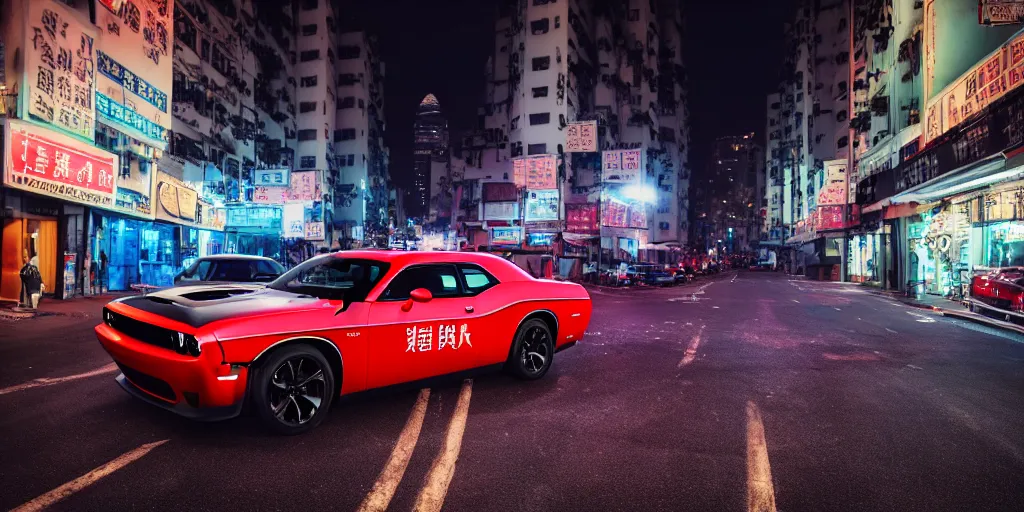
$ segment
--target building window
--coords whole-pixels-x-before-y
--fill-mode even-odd
[[[628,17],[628,21],[639,21],[639,9],[631,9],[629,12]]]
[[[315,24],[310,24],[306,25],[302,25],[301,32],[303,36],[311,36],[317,33],[318,26]]]
[[[517,130],[520,117],[518,116],[514,116],[510,121],[510,130]]]
[[[316,169],[316,156],[302,156],[300,159],[300,168],[305,169]]]
[[[301,77],[300,82],[300,87],[306,88],[309,87],[315,87],[317,84],[317,75],[307,76]]]
[[[316,110],[316,106],[317,102],[300,102],[299,109],[300,113],[312,112]]]
[[[538,87],[532,88],[532,93],[534,98],[548,97],[548,86]]]
[[[529,114],[529,121],[530,125],[537,125],[548,124],[550,121],[550,113],[544,112],[546,113]]]
[[[312,141],[316,140],[317,134],[317,129],[304,129],[298,131],[298,141]]]
[[[341,132],[341,140],[354,140],[356,137],[356,130],[353,128],[344,129],[340,130]]]
[[[547,70],[550,66],[550,56],[543,57],[536,57],[532,59],[532,70],[535,71]]]
[[[347,157],[347,161],[346,165],[350,167],[354,166],[355,164],[355,154],[348,154]]]
[[[211,43],[206,39],[202,39],[200,46],[200,56],[203,61],[209,62],[210,60],[211,47]]]
[[[541,143],[537,144],[528,144],[528,155],[547,154],[546,147],[546,143]]]
[[[302,10],[313,10],[317,9],[318,5],[318,0],[303,0],[301,6],[302,4]]]
[[[364,99],[360,98],[359,100],[358,98],[358,107],[361,109],[365,109],[365,103]]]
[[[337,108],[342,109],[355,108],[356,98],[352,96],[348,96],[341,99],[341,100],[338,104]]]
[[[662,141],[671,142],[676,142],[675,132],[673,128],[668,126],[662,126],[659,130],[659,137]]]
[[[531,29],[531,33],[534,35],[539,35],[547,33],[549,30],[549,19],[547,18],[531,21],[530,25]]]
[[[320,50],[309,50],[300,52],[300,62],[306,62],[311,61],[319,59],[320,55]]]
[[[338,58],[342,60],[359,58],[361,53],[361,47],[353,45],[351,46],[340,46],[338,49]]]

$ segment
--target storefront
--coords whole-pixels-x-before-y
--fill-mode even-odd
[[[278,205],[239,205],[226,207],[225,240],[224,253],[253,255],[269,257],[281,262],[285,261],[284,256],[286,251],[282,244],[283,224],[283,208]]]
[[[5,123],[4,152],[4,220],[2,278],[0,285],[0,299],[16,301],[20,299],[22,287],[19,272],[26,263],[32,263],[39,269],[45,293],[69,298],[85,288],[89,248],[82,233],[87,233],[87,208],[112,210],[117,208],[117,176],[121,167],[119,157],[71,137],[29,122],[8,119]]]
[[[223,209],[215,209],[213,205],[201,198],[195,190],[179,179],[166,172],[159,170],[156,179],[156,218],[160,224],[173,226],[177,234],[176,246],[177,250],[176,264],[171,277],[190,265],[198,258],[224,252],[225,237],[223,231],[225,222]]]
[[[917,207],[918,213],[906,219],[907,232],[908,280],[917,290],[925,293],[946,296],[962,294],[971,268],[971,247],[970,224],[967,216],[968,208],[963,204],[954,204],[946,202],[940,204]]]
[[[89,267],[106,270],[94,274],[94,283],[97,292],[131,290],[133,285],[171,286],[178,267],[178,248],[176,228],[170,225],[132,218],[107,212],[94,212],[93,221],[94,230],[92,251],[94,264]]]

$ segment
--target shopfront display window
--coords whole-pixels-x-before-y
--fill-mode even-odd
[[[849,269],[851,282],[880,282],[878,259],[879,234],[863,234],[852,236],[849,246]]]
[[[98,290],[124,291],[131,290],[133,285],[142,284],[161,287],[173,286],[173,278],[178,269],[178,261],[175,227],[151,222],[130,219],[114,216],[101,216],[94,242],[93,257],[97,265],[92,268],[102,269],[93,278]]]
[[[188,227],[182,227],[180,264],[178,269],[179,271],[189,267],[199,258],[220,254],[224,252],[225,240],[225,233]]]
[[[984,260],[986,266],[993,267],[1024,266],[1024,221],[1008,221],[992,224],[984,227],[987,242],[984,249]]]

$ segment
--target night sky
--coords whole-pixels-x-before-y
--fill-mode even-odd
[[[354,17],[379,39],[381,54],[386,63],[385,108],[387,119],[386,141],[391,151],[390,171],[397,186],[406,186],[411,179],[412,124],[419,101],[428,93],[435,93],[453,129],[471,129],[483,94],[483,67],[493,47],[494,0],[356,0],[348,2],[346,17]],[[704,168],[714,139],[718,136],[756,132],[759,139],[764,137],[766,94],[776,87],[782,53],[783,22],[790,17],[793,0],[735,0],[729,1],[683,0],[685,16],[684,54],[689,75],[692,144],[690,149],[693,168],[698,172]]]

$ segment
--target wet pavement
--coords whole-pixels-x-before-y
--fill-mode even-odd
[[[781,274],[738,272],[685,286],[646,290],[595,289],[593,322],[580,345],[557,355],[551,372],[542,380],[526,384],[498,373],[479,376],[465,384],[459,378],[433,386],[425,399],[417,389],[342,399],[322,425],[306,436],[270,436],[249,416],[217,424],[193,423],[131,398],[112,381],[115,374],[92,332],[102,304],[89,302],[80,314],[0,322],[0,502],[6,510],[39,498],[53,510],[360,510],[432,510],[808,510],[1020,510],[1024,496],[1024,337],[911,307],[853,285],[798,280]],[[100,467],[109,475],[75,480]],[[65,485],[62,500],[46,494]]]

